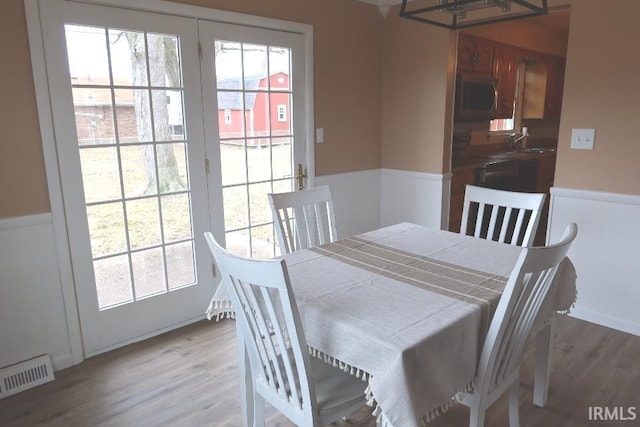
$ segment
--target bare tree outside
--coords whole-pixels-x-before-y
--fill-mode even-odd
[[[147,80],[147,61],[145,53],[148,53],[149,76],[150,82],[167,82],[169,87],[180,87],[180,75],[176,43],[174,38],[168,36],[147,34],[145,47],[145,33],[133,32],[125,32],[130,50],[133,75],[133,84],[143,86]],[[147,183],[145,193],[155,193],[157,187],[161,193],[187,190],[187,186],[180,175],[172,144],[156,144],[154,145],[142,145]],[[168,95],[156,92],[150,101],[147,91],[134,91],[134,106],[136,118],[138,136],[144,141],[172,141],[172,134],[168,119]],[[154,155],[157,159],[157,171]],[[153,113],[153,121],[149,115]],[[158,173],[161,177],[158,183]]]

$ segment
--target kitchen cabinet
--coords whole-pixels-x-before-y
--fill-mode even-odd
[[[474,185],[476,181],[476,169],[467,169],[469,170],[454,171],[451,182],[451,191],[449,211],[449,231],[458,233],[460,230],[466,185]]]
[[[539,62],[527,64],[525,68],[524,100],[523,105],[523,118],[528,119],[540,119],[559,120],[561,108],[564,79],[565,62],[564,58],[546,55]]]
[[[548,56],[548,60],[547,83],[545,95],[545,99],[544,118],[547,119],[559,120],[561,108],[563,92],[565,68],[565,59],[561,57]]]
[[[484,39],[460,33],[458,40],[457,72],[469,72],[491,76],[493,69],[493,56],[495,43],[489,40]]]
[[[517,52],[516,48],[508,45],[496,44],[494,49],[493,76],[498,81],[497,92],[497,105],[495,118],[499,119],[512,118],[514,111],[514,104],[516,92],[517,64],[518,65]]]

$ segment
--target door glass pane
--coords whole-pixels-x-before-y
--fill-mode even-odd
[[[131,285],[131,280],[129,260],[127,254],[98,260],[95,260],[93,264],[97,291],[98,303],[101,309],[133,301],[133,293]]]
[[[97,148],[80,148],[80,155],[81,166],[83,173],[83,183],[86,203],[91,203],[101,201],[120,199],[121,195],[120,179],[117,149],[115,147]]]
[[[76,129],[79,145],[113,144],[115,141],[115,135],[112,104],[111,93],[110,89],[74,87],[73,92],[74,110],[76,122]]]
[[[115,95],[119,142],[121,144],[144,142],[152,142],[153,138],[151,129],[149,91],[145,89],[114,89]]]
[[[142,298],[161,293],[166,290],[165,279],[164,257],[161,248],[151,249],[132,253],[131,257],[133,272],[134,285],[136,298]]]
[[[99,307],[103,309],[159,294],[196,283],[190,187],[187,157],[180,49],[180,40],[176,35],[150,33],[117,28],[103,28],[66,25],[66,34],[69,63],[72,70],[72,86],[83,181]]]
[[[146,61],[146,44],[144,32],[122,30],[118,29],[109,29],[109,38],[112,66],[114,73],[114,84],[126,86],[144,86],[148,85],[148,80],[146,68],[141,67],[135,67],[132,63],[132,53],[137,58],[136,61]]]
[[[221,141],[220,145],[221,159],[221,167],[222,185],[227,186],[247,182],[247,168],[245,156],[245,140],[229,140],[227,141]]]
[[[215,44],[215,63],[224,211],[227,248],[234,253],[261,258],[274,257],[275,240],[272,216],[268,201],[268,194],[276,189],[291,188],[293,161],[291,145],[292,139],[292,96],[290,80],[291,74],[291,49],[254,43],[242,43],[218,40]]]

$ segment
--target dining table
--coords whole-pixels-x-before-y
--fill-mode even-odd
[[[379,425],[402,427],[422,426],[447,409],[464,393],[472,390],[478,362],[485,336],[502,292],[523,248],[410,223],[399,223],[323,245],[283,255],[287,268],[310,354],[366,382],[365,399]],[[571,261],[566,257],[562,262],[535,324],[536,354],[534,405],[545,406],[547,394],[554,319],[570,310],[576,298],[576,274]],[[207,312],[209,318],[233,317],[233,311],[224,286],[218,286]],[[245,359],[240,364],[243,400],[250,399],[251,393],[245,389],[251,386]],[[243,422],[247,424],[252,416],[244,405]]]

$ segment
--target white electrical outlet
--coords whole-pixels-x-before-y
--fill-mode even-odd
[[[322,128],[317,128],[316,131],[316,143],[323,143],[324,141],[324,129]]]
[[[592,150],[594,149],[595,135],[595,129],[572,129],[571,143],[570,148],[575,149]]]

